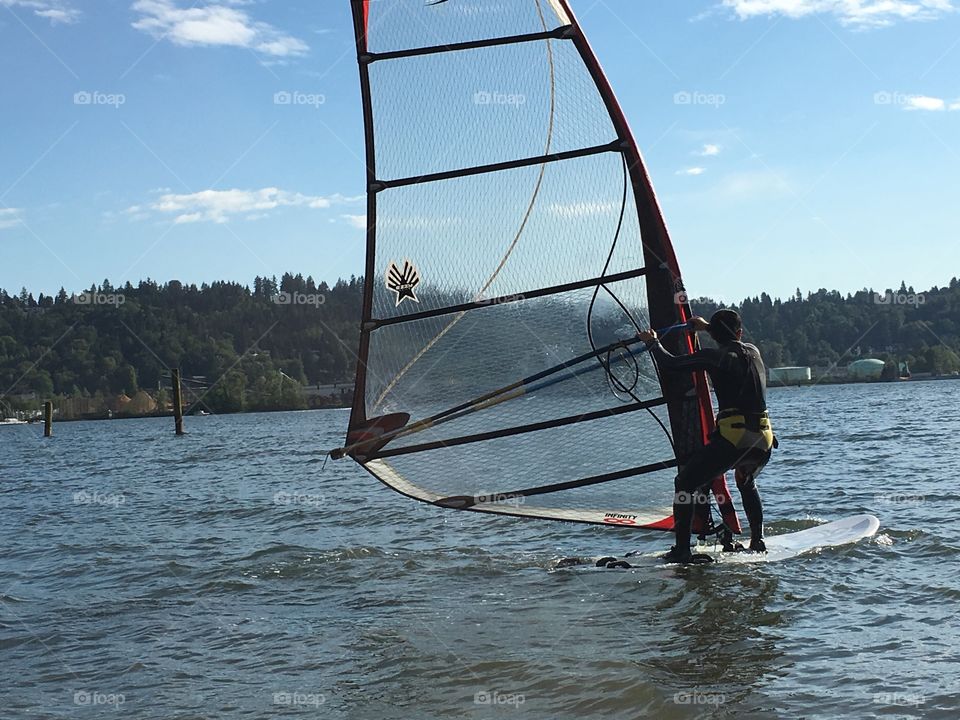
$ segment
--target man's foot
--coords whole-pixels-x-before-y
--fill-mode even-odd
[[[688,547],[679,549],[674,545],[661,559],[665,564],[705,564],[713,562],[713,558],[705,554],[693,554]]]
[[[749,547],[749,551],[767,553],[767,548],[763,539],[761,538],[757,538],[751,540]]]
[[[733,533],[726,525],[722,525],[717,533],[717,537],[724,553],[743,552],[747,549],[739,542],[735,542]]]
[[[692,556],[692,554],[689,548],[679,548],[676,546],[672,546],[670,550],[665,555],[661,556],[661,560],[666,563],[689,563]]]
[[[718,533],[718,538],[724,552],[739,552],[745,549],[742,544],[734,542],[732,532],[729,528],[723,527]]]

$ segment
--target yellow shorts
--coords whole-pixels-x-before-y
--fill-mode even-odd
[[[766,412],[760,417],[759,430],[748,429],[745,416],[740,413],[732,413],[727,415],[722,413],[717,420],[717,430],[721,436],[739,450],[757,449],[763,451],[770,451],[774,445],[774,436],[771,424]]]

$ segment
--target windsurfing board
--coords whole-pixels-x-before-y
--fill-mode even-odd
[[[765,538],[767,553],[745,551],[739,552],[722,552],[719,545],[699,545],[692,548],[692,552],[708,555],[718,564],[774,562],[790,559],[816,550],[847,545],[875,535],[880,527],[879,519],[874,516],[865,514],[850,517],[791,533],[786,533]],[[631,555],[615,561],[632,565],[647,564],[658,559],[665,552]],[[568,559],[560,562],[557,566],[596,565],[599,558]]]
[[[722,552],[718,546],[699,546],[693,551],[711,555],[718,563],[774,562],[788,559],[820,549],[847,545],[872,536],[876,534],[880,525],[879,519],[871,515],[858,515],[791,533],[786,533],[765,538],[767,553],[743,552]]]

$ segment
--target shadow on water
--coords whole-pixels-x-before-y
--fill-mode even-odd
[[[378,598],[355,598],[354,607],[362,607],[367,620],[359,624],[349,661],[357,677],[344,677],[332,691],[327,711],[348,710],[351,718],[463,717],[480,719],[518,710],[515,716],[527,718],[780,718],[774,701],[764,693],[764,687],[789,669],[782,646],[787,644],[784,614],[771,609],[779,592],[778,580],[763,571],[732,568],[643,568],[624,571],[578,568],[545,574],[541,567],[494,575],[470,562],[477,572],[456,574],[426,570],[419,591],[381,591]]]
[[[778,592],[778,580],[760,571],[711,567],[673,569],[678,586],[658,604],[664,611],[662,651],[638,659],[637,664],[660,688],[675,688],[674,694],[667,696],[657,715],[663,717],[721,718],[746,715],[752,718],[775,718],[779,715],[762,690],[768,681],[785,673],[785,655],[780,645],[786,637],[781,630],[786,621],[783,613],[769,609]]]

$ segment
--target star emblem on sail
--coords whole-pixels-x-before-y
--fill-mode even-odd
[[[403,301],[409,299],[419,304],[419,300],[416,296],[415,291],[420,282],[419,272],[409,260],[404,260],[402,269],[392,260],[389,264],[386,275],[386,288],[396,294],[396,306],[400,305]]]

